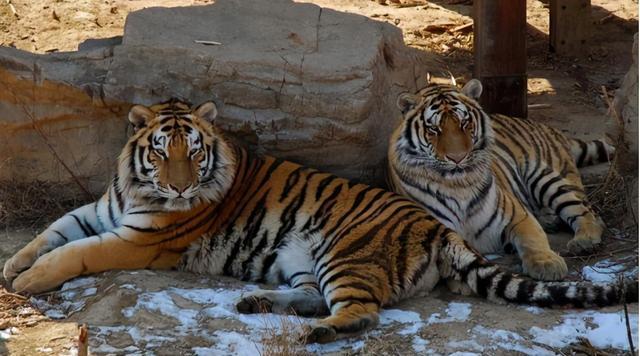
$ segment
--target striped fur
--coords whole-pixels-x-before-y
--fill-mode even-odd
[[[421,206],[402,196],[271,157],[255,156],[232,144],[212,125],[200,117],[214,117],[212,104],[192,110],[186,104],[173,102],[159,106],[133,109],[132,122],[139,127],[120,155],[118,175],[102,199],[66,215],[52,225],[5,264],[4,275],[17,291],[34,293],[53,288],[74,276],[113,269],[154,268],[174,268],[201,273],[230,275],[248,281],[290,285],[289,290],[258,290],[243,296],[236,306],[241,313],[252,313],[267,310],[284,313],[292,310],[301,315],[329,315],[317,322],[309,332],[307,342],[322,342],[357,333],[376,325],[380,308],[422,291],[429,291],[443,278],[459,290],[471,290],[490,300],[501,302],[586,306],[615,304],[623,298],[635,298],[616,286],[596,286],[588,284],[539,282],[502,271],[475,252],[454,232],[429,215]],[[192,164],[171,165],[194,172],[162,172],[156,154],[166,160],[189,160]],[[172,146],[174,141],[190,147],[174,147],[163,152],[150,152]],[[199,177],[196,185],[188,186],[192,173]],[[189,155],[194,145],[204,150]],[[177,192],[191,192],[182,198]]]
[[[449,85],[431,84],[415,94],[404,94],[399,97],[399,107],[404,111],[404,119],[391,138],[389,150],[389,180],[393,190],[417,201],[448,227],[460,233],[471,245],[482,253],[501,252],[508,245],[514,245],[522,260],[525,273],[542,280],[558,280],[566,275],[567,267],[563,259],[550,249],[546,235],[536,217],[549,211],[572,228],[576,236],[567,244],[570,250],[577,253],[590,249],[601,240],[603,225],[587,203],[577,166],[607,161],[613,151],[613,147],[601,140],[589,142],[566,138],[560,131],[532,121],[500,115],[487,115],[475,100],[482,92],[480,81],[472,80],[461,90]]]

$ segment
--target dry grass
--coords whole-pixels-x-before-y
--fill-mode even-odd
[[[603,182],[589,193],[588,198],[598,213],[607,219],[610,225],[620,226],[632,224],[633,234],[637,234],[638,228],[637,211],[636,200],[633,199],[634,189],[633,184],[637,184],[635,175],[637,175],[637,168],[635,160],[629,160],[629,144],[626,140],[625,135],[626,131],[624,121],[614,106],[609,93],[604,86],[602,89],[602,98],[607,106],[609,114],[616,124],[616,130],[612,138],[616,151],[611,160],[610,168]]]
[[[5,329],[13,327],[17,327],[32,326],[36,324],[40,321],[48,319],[48,318],[30,304],[29,299],[20,295],[8,292],[4,287],[0,286],[0,329]]]
[[[72,183],[56,183],[37,181],[32,182],[8,181],[1,181],[0,186],[0,229],[28,227],[36,228],[52,222],[69,211],[85,203],[78,193],[77,187]]]
[[[261,339],[262,349],[260,353],[261,356],[300,356],[313,355],[305,349],[304,324],[302,320],[296,317],[292,318],[284,315],[279,318],[276,326],[268,318],[264,317],[265,331]]]

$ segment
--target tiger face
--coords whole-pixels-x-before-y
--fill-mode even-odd
[[[462,174],[483,164],[488,164],[489,156],[487,148],[492,141],[493,135],[487,116],[476,101],[482,91],[482,84],[474,78],[459,91],[455,86],[431,83],[416,94],[404,93],[398,97],[397,105],[403,113],[402,133],[396,143],[401,158],[407,165],[427,167],[447,176]]]
[[[233,155],[224,138],[212,124],[217,114],[217,108],[213,102],[207,102],[193,109],[186,102],[172,101],[148,107],[141,105],[134,105],[129,112],[129,120],[134,128],[134,133],[120,156],[119,177],[124,180],[130,191],[146,204],[160,204],[164,210],[188,210],[195,204],[205,201],[209,203],[219,201],[225,193],[233,178],[229,167],[234,165]]]

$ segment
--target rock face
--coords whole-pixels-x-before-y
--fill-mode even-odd
[[[423,54],[404,46],[400,29],[358,15],[343,13],[309,4],[297,4],[287,0],[221,0],[210,6],[175,8],[149,8],[128,15],[121,45],[113,39],[85,44],[79,52],[37,55],[8,48],[0,48],[0,173],[0,179],[67,181],[73,176],[94,193],[99,193],[114,171],[116,157],[128,136],[126,113],[132,103],[150,104],[173,97],[184,98],[196,104],[213,99],[219,106],[220,115],[217,124],[257,151],[281,157],[344,176],[375,184],[381,183],[387,140],[399,116],[395,104],[397,93],[415,88],[434,63]],[[220,45],[205,45],[195,41],[216,41]]]
[[[630,151],[637,157],[638,153],[638,100],[639,102],[638,93],[638,33],[635,34],[632,50],[633,62],[626,75],[620,88],[617,92],[614,101],[614,106],[616,110],[622,117],[624,121],[626,138],[630,145]],[[637,162],[636,158],[633,162]]]
[[[628,194],[631,198],[627,201],[628,207],[627,219],[631,224],[637,219],[638,213],[638,180],[637,171],[639,135],[638,126],[639,116],[638,107],[639,103],[638,90],[638,32],[634,37],[634,41],[632,49],[633,62],[624,78],[623,82],[620,88],[617,92],[613,104],[615,109],[621,116],[624,122],[625,138],[629,145],[626,159],[619,159],[618,168],[622,173],[635,177],[627,184]]]

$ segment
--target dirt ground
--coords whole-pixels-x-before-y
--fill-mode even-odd
[[[559,128],[574,137],[589,138],[601,137],[614,125],[608,114],[603,88],[609,97],[613,95],[632,61],[631,54],[633,35],[638,29],[638,2],[630,0],[592,0],[592,31],[587,55],[580,58],[561,58],[548,51],[548,10],[547,1],[527,0],[528,42],[528,104],[545,104],[544,108],[530,109],[529,117]],[[188,6],[212,3],[208,0],[170,0],[160,1],[138,0],[9,0],[0,4],[0,45],[40,53],[77,50],[79,44],[88,39],[121,36],[127,13],[150,6]],[[452,30],[471,21],[471,1],[449,0],[428,1],[420,0],[404,0],[399,4],[365,0],[308,0],[321,6],[364,15],[396,25],[403,30],[406,44],[439,55],[442,73],[447,70],[463,80],[469,80],[473,63],[473,36],[469,29]],[[19,337],[11,337],[5,343],[0,334],[0,354],[72,354],[75,346],[76,323],[91,320],[102,311],[106,313],[113,308],[111,295],[121,292],[121,288],[111,288],[112,284],[145,283],[133,276],[112,273],[102,276],[96,287],[99,297],[90,297],[86,307],[63,322],[49,320],[30,306],[29,301],[0,292],[0,329],[18,328]],[[532,325],[552,326],[562,319],[562,311],[551,311],[540,314],[527,313],[515,307],[497,306],[469,297],[460,297],[440,290],[426,301],[416,298],[403,303],[398,308],[413,310],[427,318],[434,311],[442,312],[450,301],[467,302],[474,306],[467,323],[448,323],[446,328],[427,327],[420,331],[435,352],[471,351],[486,354],[512,354],[518,352],[492,349],[477,350],[472,347],[449,348],[447,341],[464,338],[474,324],[522,331]],[[627,267],[638,264],[637,222],[625,217],[625,204],[612,204],[603,195],[616,196],[616,187],[599,188],[608,167],[602,166],[586,171],[584,178],[588,188],[595,193],[594,202],[610,228],[602,249],[589,256],[567,256],[563,247],[569,237],[566,233],[557,235],[552,239],[555,248],[565,255],[572,272],[571,279],[580,279],[583,266],[605,259],[624,262]],[[35,219],[38,223],[27,226],[2,226],[7,230],[0,234],[0,263],[4,261],[31,238],[34,232],[43,228],[41,219]],[[404,354],[413,352],[405,340],[386,332],[367,341],[366,346],[351,354]],[[200,280],[181,275],[169,274],[161,278],[169,285],[182,288],[196,288]],[[580,353],[595,354],[595,350],[581,343],[558,349],[544,347],[549,351],[564,354]],[[127,320],[96,320],[104,325],[119,325]],[[498,261],[507,265],[515,263],[516,257],[508,256]],[[181,348],[165,349],[164,355],[182,353]],[[620,350],[600,350],[600,354],[619,354]],[[113,341],[123,349],[132,341]],[[199,345],[201,340],[189,339],[190,345]],[[527,340],[527,347],[541,346]],[[637,305],[633,305],[631,312],[637,314]],[[55,301],[55,293],[46,297]],[[55,215],[63,211],[46,212]],[[170,277],[180,281],[171,282]]]

